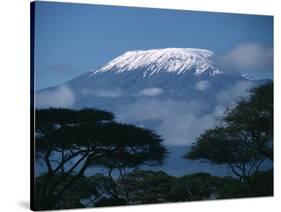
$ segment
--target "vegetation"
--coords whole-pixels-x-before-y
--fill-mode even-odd
[[[190,201],[212,199],[235,198],[255,196],[264,196],[273,195],[273,170],[262,171],[261,167],[264,161],[273,161],[273,83],[267,83],[250,91],[250,96],[241,100],[227,109],[219,124],[213,128],[206,131],[196,140],[191,149],[184,157],[193,160],[200,160],[214,164],[228,166],[233,172],[232,176],[223,177],[213,176],[208,173],[199,173],[177,177],[171,176],[162,171],[145,170],[144,167],[153,167],[163,164],[168,152],[162,144],[162,138],[150,130],[132,125],[115,122],[113,113],[92,109],[73,110],[67,109],[45,109],[36,111],[36,163],[46,167],[43,172],[35,178],[35,210],[41,210],[84,207],[94,207],[118,205],[137,204]],[[102,173],[86,174],[88,170],[94,170],[100,166],[106,171]]]
[[[235,105],[227,109],[225,114],[221,121],[220,125],[208,130],[201,135],[194,144],[191,151],[186,154],[184,158],[195,160],[203,160],[215,164],[228,166],[232,170],[233,174],[237,176],[243,184],[247,184],[247,188],[249,188],[249,196],[256,196],[258,191],[256,190],[258,185],[255,179],[261,166],[265,160],[273,160],[273,83],[267,83],[250,91],[250,97],[242,99]]]
[[[96,166],[103,166],[110,169],[110,173],[116,168],[122,177],[125,170],[136,168],[142,165],[154,166],[162,163],[166,155],[166,149],[161,145],[162,139],[157,135],[149,130],[131,125],[117,123],[113,121],[114,115],[107,112],[90,109],[85,109],[76,111],[67,109],[47,109],[36,111],[36,138],[36,153],[37,161],[45,164],[47,168],[46,174],[36,183],[37,187],[37,194],[36,209],[51,209],[62,208],[64,198],[81,180],[88,168]]]

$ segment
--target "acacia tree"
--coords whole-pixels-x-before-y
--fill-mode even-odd
[[[110,154],[105,155],[94,162],[96,165],[106,167],[108,170],[108,177],[113,181],[122,181],[122,183],[116,184],[113,183],[112,189],[113,189],[114,198],[119,199],[124,198],[127,205],[130,201],[129,188],[129,183],[125,176],[137,169],[141,166],[157,166],[162,164],[165,157],[168,151],[161,145],[161,138],[149,130],[142,128],[130,125],[118,123],[110,123],[103,129],[111,133],[106,133],[104,138],[109,141],[113,140],[117,141],[114,145],[114,151]],[[115,180],[112,174],[112,172],[115,172]],[[117,185],[123,185],[120,187]]]
[[[271,82],[250,90],[250,94],[248,98],[243,98],[234,106],[227,109],[220,125],[206,131],[199,137],[193,145],[191,151],[187,153],[184,157],[188,159],[207,161],[214,164],[227,165],[235,175],[239,177],[241,181],[247,182],[250,188],[251,195],[255,195],[254,177],[258,171],[261,165],[266,159],[273,160],[273,84]]]
[[[158,136],[149,130],[130,125],[126,125],[114,122],[114,117],[112,113],[91,109],[76,110],[64,109],[45,109],[36,111],[36,157],[38,162],[43,161],[47,170],[43,179],[41,179],[37,197],[36,209],[52,209],[64,207],[64,195],[73,188],[88,168],[95,166],[101,158],[113,158],[118,163],[127,164],[130,168],[143,163],[161,161],[165,157],[166,151],[164,147],[160,144],[162,140]]]
[[[173,196],[171,194],[176,178],[167,174],[162,171],[155,171],[138,169],[124,175],[123,178],[116,180],[116,182],[122,189],[124,187],[124,183],[126,184],[126,188],[128,192],[130,204],[144,204],[153,203],[168,202],[172,201]],[[124,191],[121,189],[122,194]]]

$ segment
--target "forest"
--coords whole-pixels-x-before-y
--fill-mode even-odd
[[[35,162],[47,168],[45,172],[35,176],[35,210],[42,210],[125,205],[177,202],[250,197],[273,196],[273,167],[265,170],[260,167],[267,161],[273,163],[273,83],[269,82],[249,90],[249,96],[240,99],[226,109],[223,116],[218,118],[217,125],[205,131],[194,141],[190,150],[181,156],[188,160],[199,160],[200,162],[229,167],[233,175],[223,177],[213,176],[203,170],[199,173],[185,175],[178,177],[172,176],[162,171],[153,171],[153,167],[160,167],[165,163],[165,159],[169,153],[163,144],[163,140],[160,135],[149,129],[130,124],[120,123],[116,121],[113,113],[92,108],[77,110],[62,108],[36,109],[35,114]],[[90,175],[85,173],[90,169],[102,167],[104,172],[98,172]]]

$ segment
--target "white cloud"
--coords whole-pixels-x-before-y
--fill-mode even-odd
[[[253,43],[247,43],[245,44],[241,44],[236,47],[218,58],[218,61],[222,67],[229,70],[233,70],[256,72],[262,70],[272,71],[273,65],[273,48],[268,46],[263,46],[259,44]]]
[[[151,99],[149,100],[140,100],[135,103],[126,106],[126,108],[121,108],[118,113],[118,117],[119,121],[124,122],[132,123],[136,122],[141,123],[149,123],[149,121],[158,120],[158,124],[155,128],[156,132],[164,138],[165,144],[174,145],[182,145],[191,144],[197,136],[198,136],[205,130],[213,126],[217,113],[213,112],[210,114],[204,115],[202,116],[201,112],[205,106],[203,102],[193,101],[183,101],[163,100]]]
[[[208,114],[201,116],[196,116],[192,114],[188,113],[182,114],[176,112],[172,119],[165,119],[159,127],[159,131],[160,133],[165,139],[166,144],[179,145],[183,145],[192,144],[199,135],[207,129],[212,127],[215,125],[216,117],[214,113]]]
[[[37,92],[36,95],[35,102],[36,100],[36,106],[39,108],[60,107],[65,108],[69,108],[73,105],[75,101],[75,97],[73,93],[69,87],[67,86],[60,86],[60,87],[53,89],[49,90],[45,90]]]
[[[143,89],[142,91],[140,91],[139,95],[148,96],[157,96],[161,94],[163,90],[160,88],[147,88]]]
[[[214,110],[214,114],[219,117],[223,115],[225,111],[225,105],[221,105],[219,104],[215,106]]]
[[[207,80],[203,80],[198,82],[195,84],[195,89],[203,91],[204,90],[210,87],[211,86],[209,82]]]
[[[254,85],[253,82],[249,81],[238,81],[234,86],[220,92],[216,95],[216,99],[219,104],[221,104],[225,105],[237,100],[238,98],[245,97],[248,93],[247,91]]]
[[[154,99],[145,99],[141,98],[136,102],[119,108],[117,112],[118,116],[117,117],[118,121],[135,124],[140,124],[144,127],[153,129],[164,139],[164,143],[170,145],[189,145],[193,143],[197,137],[206,130],[215,126],[217,122],[217,118],[221,117],[224,114],[226,106],[242,97],[247,96],[247,90],[251,88],[254,84],[251,82],[245,81],[241,81],[228,88],[209,98],[214,98],[215,105],[211,106],[209,105],[208,101],[199,101],[195,100],[189,101],[160,100],[156,98]]]

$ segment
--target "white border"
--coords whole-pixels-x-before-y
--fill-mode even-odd
[[[1,70],[0,81],[1,102],[0,117],[1,129],[0,133],[1,137],[0,168],[0,194],[1,200],[0,211],[14,211],[12,212],[27,210],[29,202],[29,88],[29,0],[8,0],[6,1],[1,1],[0,24]],[[280,62],[276,59],[275,66],[275,165],[275,187],[275,198],[257,198],[241,200],[213,201],[173,204],[121,207],[97,209],[77,210],[75,211],[92,211],[96,210],[101,211],[128,212],[132,210],[139,212],[146,210],[179,211],[179,212],[188,211],[196,212],[197,211],[224,211],[233,212],[250,210],[256,212],[263,211],[274,211],[280,203],[281,176],[280,171],[280,146],[281,130],[278,130],[280,126],[280,111],[281,107],[279,93],[280,95]],[[69,2],[91,3],[113,5],[134,6],[208,11],[229,12],[253,14],[274,15],[275,37],[274,48],[275,58],[280,58],[280,43],[281,35],[280,30],[281,24],[280,18],[281,14],[280,7],[277,0],[164,0],[89,0],[74,0]]]

